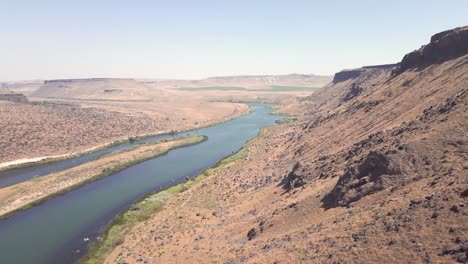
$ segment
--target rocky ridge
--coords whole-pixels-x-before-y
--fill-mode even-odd
[[[400,72],[403,72],[411,68],[420,67],[424,67],[458,57],[468,53],[468,26],[467,26],[441,32],[432,36],[429,44],[423,46],[419,49],[405,55],[401,63]]]

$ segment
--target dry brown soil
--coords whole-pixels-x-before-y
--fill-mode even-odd
[[[232,164],[169,201],[162,210],[149,219],[135,226],[125,239],[106,259],[106,263],[391,263],[439,263],[466,262],[468,237],[468,161],[467,122],[468,54],[445,62],[394,74],[391,68],[366,68],[359,76],[340,82],[332,83],[309,97],[300,99],[281,110],[299,116],[300,120],[294,123],[268,128],[252,143],[248,157]]]

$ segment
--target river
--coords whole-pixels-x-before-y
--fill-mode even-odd
[[[270,114],[274,110],[263,104],[256,103],[251,105],[254,112],[214,126],[192,131],[191,134],[208,135],[208,140],[199,144],[174,150],[163,156],[149,160],[55,198],[28,210],[19,212],[4,220],[0,220],[0,263],[19,263],[23,264],[52,263],[74,263],[85,254],[88,244],[96,239],[105,226],[119,213],[142,197],[161,188],[165,188],[185,180],[186,176],[192,177],[215,164],[224,157],[229,155],[243,147],[247,141],[257,136],[261,128],[275,123],[282,116]],[[28,173],[34,168],[27,169]],[[90,241],[83,241],[88,237]]]
[[[32,178],[44,176],[56,172],[72,168],[114,152],[126,149],[134,146],[137,144],[141,144],[153,142],[164,139],[183,136],[196,132],[197,130],[179,133],[174,135],[170,134],[152,136],[143,138],[135,142],[127,142],[82,154],[76,157],[54,161],[29,167],[21,167],[4,171],[0,171],[0,188],[8,186],[32,179]]]

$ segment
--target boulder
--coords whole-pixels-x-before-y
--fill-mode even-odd
[[[387,187],[388,182],[398,182],[393,179],[393,181],[386,180],[386,178],[396,175],[404,174],[400,167],[400,160],[378,151],[371,151],[361,162],[346,169],[344,174],[340,177],[336,185],[331,192],[324,197],[322,201],[325,208],[330,208],[338,206],[347,206],[351,203],[357,201],[367,195],[380,191]]]
[[[285,176],[281,183],[281,184],[285,190],[289,191],[295,188],[301,187],[302,186],[313,179],[315,175],[308,166],[300,162],[296,162],[289,173]]]
[[[364,89],[355,83],[353,83],[350,88],[347,94],[344,96],[343,101],[345,102],[352,99],[353,98],[359,95],[363,90]]]

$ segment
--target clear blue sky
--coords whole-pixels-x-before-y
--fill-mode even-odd
[[[392,63],[400,60],[404,54],[428,42],[431,35],[440,31],[468,24],[468,0],[443,0],[339,1],[285,0],[281,1],[229,0],[185,0],[147,0],[108,0],[29,0],[0,0],[0,80],[106,77],[165,78],[200,78],[219,75],[304,73],[331,74],[342,69],[374,64]]]

